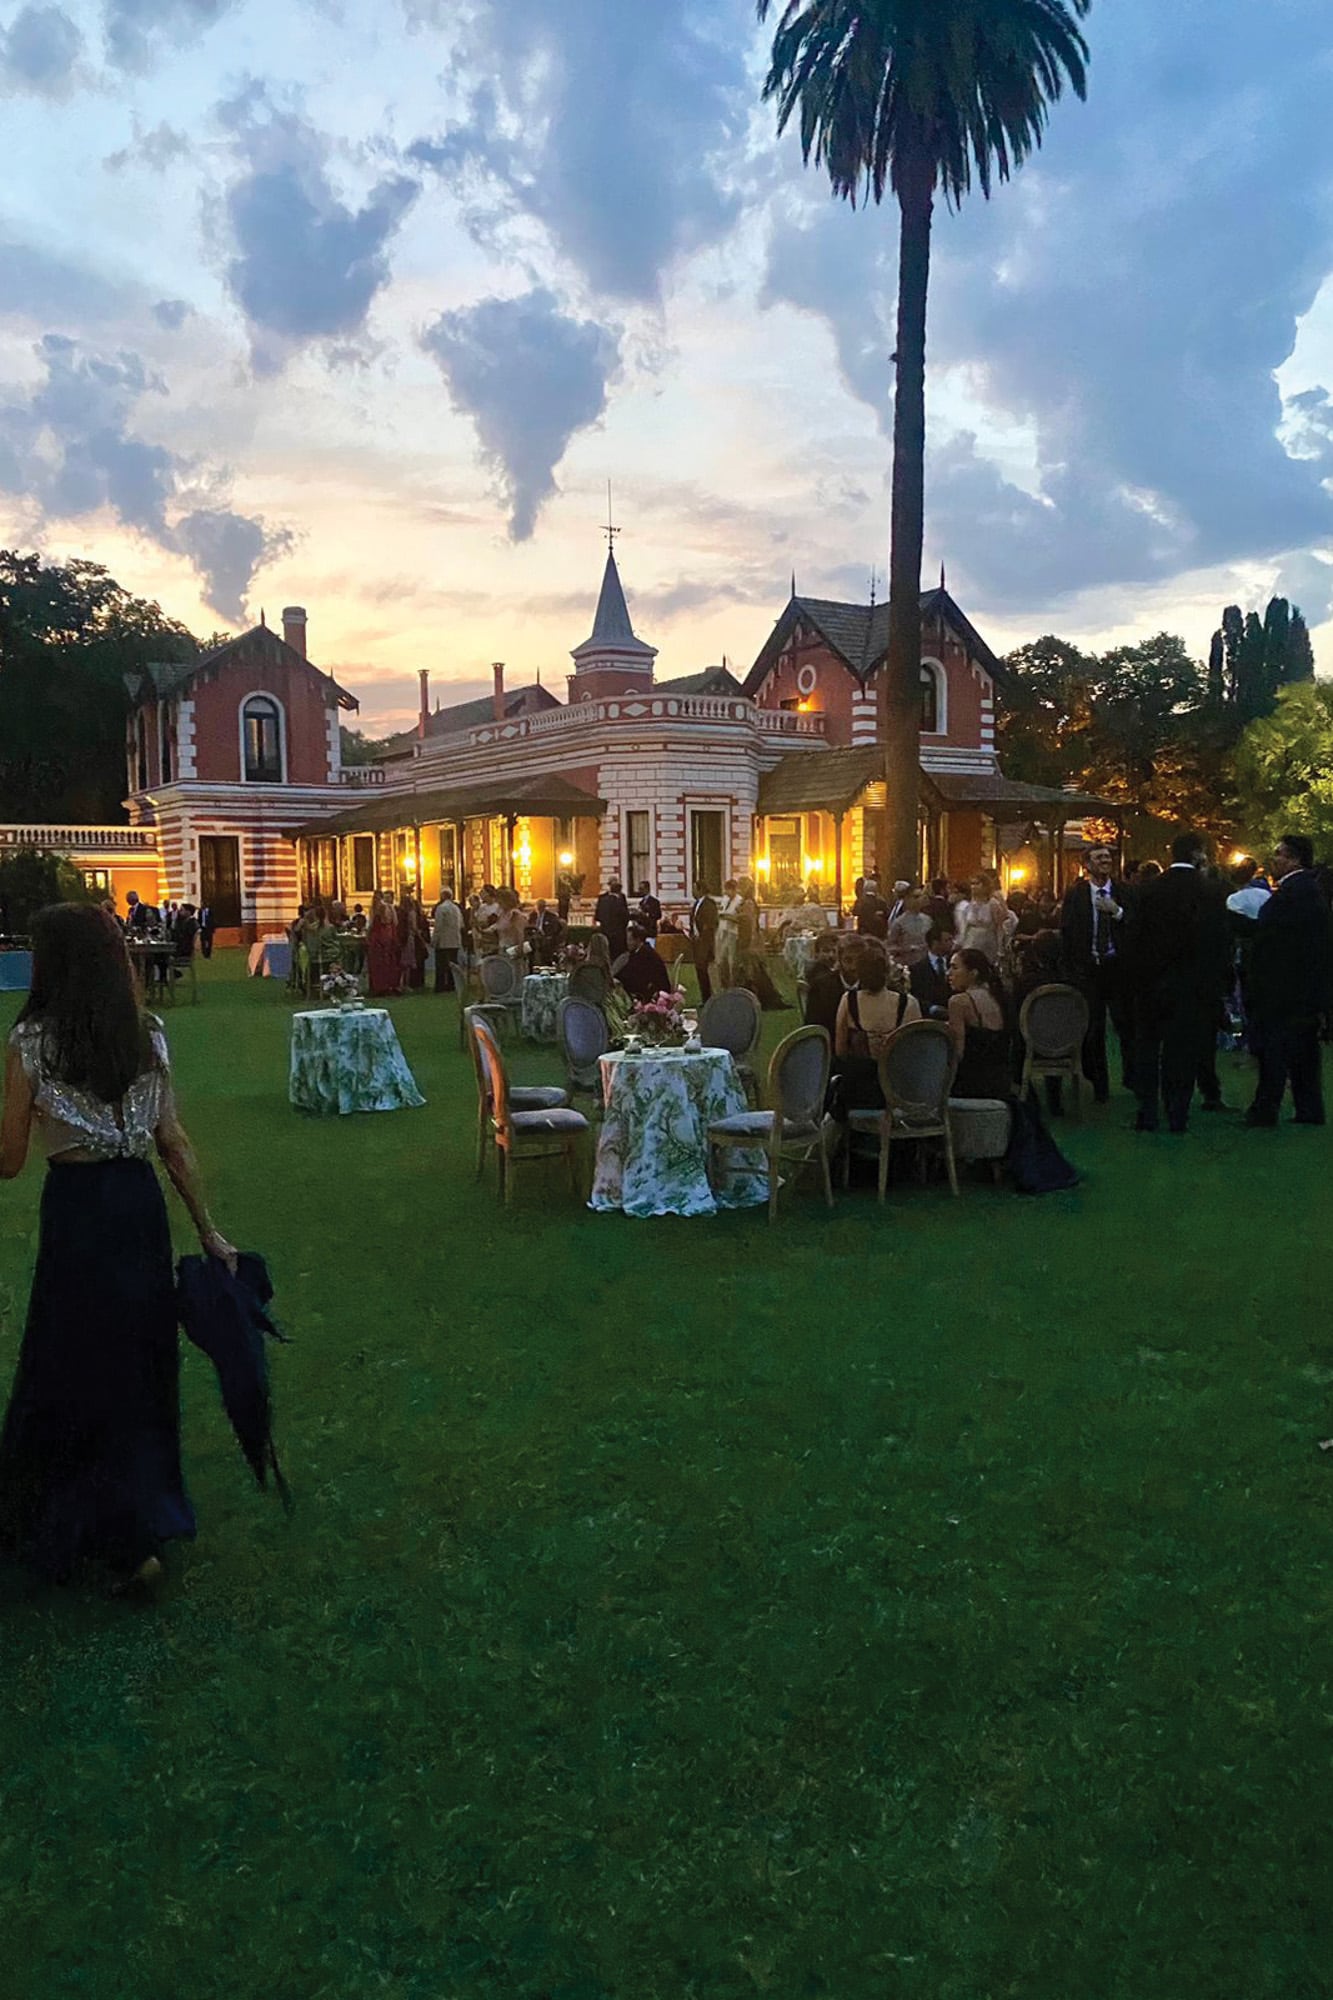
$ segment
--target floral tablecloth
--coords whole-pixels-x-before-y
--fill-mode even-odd
[[[292,1018],[289,1097],[293,1107],[318,1114],[343,1114],[419,1107],[425,1103],[402,1052],[389,1013],[383,1009],[325,1010],[298,1012]]]
[[[792,933],[785,939],[782,948],[783,959],[788,969],[798,978],[804,978],[807,970],[815,955],[815,934],[808,932]]]
[[[636,1057],[612,1052],[600,1060],[606,1114],[600,1129],[590,1207],[603,1212],[619,1210],[637,1217],[677,1214],[689,1216],[717,1213],[717,1209],[757,1205],[767,1199],[767,1176],[762,1153],[731,1151],[718,1155],[723,1181],[716,1197],[708,1182],[707,1127],[712,1121],[749,1109],[730,1054],[718,1048],[698,1052],[660,1051]]]
[[[568,994],[569,980],[566,974],[529,974],[521,984],[521,1030],[525,1036],[535,1041],[552,1043],[557,1040],[559,1007]]]

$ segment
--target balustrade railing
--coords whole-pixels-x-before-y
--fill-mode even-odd
[[[157,835],[150,829],[121,826],[34,824],[0,824],[0,848],[53,851],[86,850],[140,852],[154,852]]]
[[[824,715],[762,710],[746,699],[722,696],[680,695],[664,691],[647,690],[623,697],[577,702],[523,716],[482,724],[451,739],[440,739],[440,750],[518,742],[530,737],[543,737],[570,730],[583,731],[618,722],[702,722],[755,728],[763,733],[822,739],[825,727]]]
[[[341,766],[339,774],[339,781],[342,786],[357,789],[382,786],[387,782],[387,774],[385,768],[379,765]]]

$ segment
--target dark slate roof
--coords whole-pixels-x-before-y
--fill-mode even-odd
[[[1070,819],[1087,814],[1111,814],[1124,809],[1098,797],[1029,784],[1007,778],[998,773],[960,774],[930,770],[925,773],[927,781],[945,804],[957,807],[976,807],[995,814],[996,809],[1013,808],[1022,816],[1037,818],[1053,805],[1059,805]]]
[[[862,605],[793,595],[743,684],[747,694],[755,695],[797,622],[810,624],[863,683],[869,680],[882,662],[888,645],[889,604]],[[928,624],[943,618],[997,683],[1004,686],[1007,671],[944,587],[937,587],[921,593],[923,644],[928,643]]]
[[[367,833],[486,816],[518,816],[553,817],[600,816],[606,811],[606,801],[557,774],[528,776],[497,785],[473,784],[377,796],[369,791],[361,793],[356,804],[332,816],[309,820],[287,831],[287,839]]]
[[[574,659],[606,650],[613,650],[620,654],[635,653],[649,659],[655,657],[656,650],[639,639],[634,633],[613,551],[609,549],[591,637],[571,653]]]
[[[723,665],[708,667],[694,674],[666,681],[655,681],[652,693],[701,694],[734,697],[743,695],[744,690],[739,680]]]
[[[822,810],[839,813],[849,810],[865,787],[883,775],[885,758],[877,745],[786,753],[775,768],[760,775],[756,811],[762,815]]]
[[[428,715],[426,740],[452,735],[492,722],[494,715],[494,696],[489,695],[436,710]],[[505,692],[504,711],[506,719],[562,705],[558,698],[537,682]],[[376,750],[377,760],[405,752],[421,740],[415,727],[386,739]]]
[[[143,669],[123,677],[132,699],[139,700],[143,694],[143,680],[148,679],[158,700],[178,695],[195,679],[212,675],[243,649],[258,641],[277,659],[305,669],[335,695],[338,707],[354,711],[360,709],[357,699],[313,663],[288,646],[282,637],[266,625],[261,624],[188,662],[177,663],[147,662]]]

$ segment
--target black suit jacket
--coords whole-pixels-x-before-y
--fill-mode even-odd
[[[1076,981],[1090,979],[1094,970],[1093,943],[1094,930],[1091,887],[1087,878],[1082,878],[1065,893],[1061,913],[1061,931],[1064,965],[1067,976]],[[1129,900],[1123,884],[1111,881],[1110,894],[1127,914],[1113,926],[1116,959],[1123,957],[1129,919]]]
[[[940,970],[936,970],[928,956],[911,966],[909,977],[910,991],[921,1007],[923,1017],[929,1018],[935,1009],[946,1010],[951,991],[947,976],[947,960],[942,961]]]
[[[841,974],[835,967],[817,973],[811,978],[807,990],[805,1005],[805,1021],[807,1025],[823,1026],[832,1039],[835,1031],[838,1009],[845,992],[849,990],[844,984]]]
[[[1252,1015],[1261,1020],[1282,1021],[1309,1019],[1333,1008],[1333,929],[1329,909],[1312,871],[1300,870],[1283,879],[1255,918],[1249,957],[1247,998]]]
[[[709,963],[715,955],[715,943],[719,917],[718,905],[710,895],[705,894],[696,900],[691,910],[689,919],[690,933],[693,943],[691,957],[696,965]]]
[[[1139,903],[1134,926],[1133,970],[1137,992],[1168,1005],[1218,1002],[1227,985],[1231,970],[1227,915],[1223,893],[1195,868],[1171,867],[1146,890]]]
[[[607,891],[598,897],[595,907],[594,918],[595,926],[607,936],[609,940],[618,941],[618,949],[624,950],[629,916],[629,906],[624,896]]]
[[[652,1000],[657,994],[672,991],[672,982],[664,962],[653,946],[647,942],[631,953],[617,975],[623,988],[636,1001]]]

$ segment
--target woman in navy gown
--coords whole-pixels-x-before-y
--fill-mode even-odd
[[[6,1047],[4,1114],[0,1124],[0,1180],[21,1172],[33,1139],[48,1160],[35,1274],[14,1385],[0,1440],[0,1548],[46,1578],[65,1581],[84,1559],[104,1563],[122,1583],[156,1578],[165,1542],[194,1534],[195,1520],[180,1465],[177,1314],[171,1242],[164,1196],[150,1157],[155,1151],[192,1218],[203,1250],[235,1266],[236,1252],[210,1221],[192,1148],[176,1114],[167,1049],[160,1022],[143,1012],[120,929],[101,908],[59,904],[34,919],[31,994]]]

